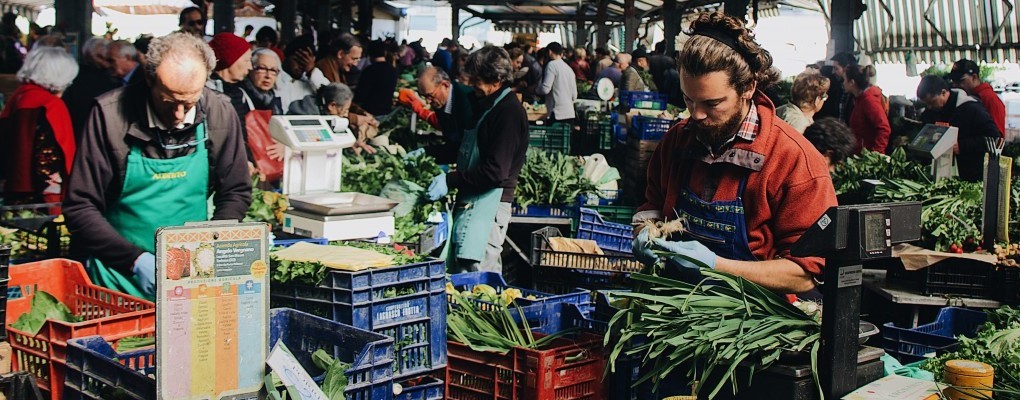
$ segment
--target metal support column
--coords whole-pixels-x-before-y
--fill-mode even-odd
[[[624,0],[624,43],[621,51],[631,53],[635,48],[635,42],[637,38],[637,31],[641,21],[637,18],[635,10],[634,0]]]
[[[608,16],[608,0],[599,0],[596,17],[597,41],[593,47],[596,48],[601,47],[608,50],[608,43],[610,34],[609,27],[606,25]]]
[[[461,6],[451,3],[451,25],[452,37],[451,37],[454,42],[459,43],[460,33],[461,28],[460,17]]]
[[[316,5],[317,9],[316,16],[316,29],[319,33],[324,35],[332,29],[332,0],[318,0]]]
[[[214,33],[226,32],[233,33],[234,31],[234,0],[215,0],[213,4],[214,22]]]
[[[843,52],[851,52],[854,50],[853,37],[854,3],[860,2],[856,0],[832,0],[830,6],[831,15],[830,18],[830,24],[831,30],[830,37],[834,44],[833,49],[835,53],[827,55],[830,57],[836,53]]]
[[[664,0],[662,8],[665,48],[665,55],[672,57],[676,49],[676,40],[681,28],[681,16],[677,7],[677,0]]]
[[[276,5],[276,16],[277,20],[280,24],[280,41],[284,43],[290,42],[292,40],[296,37],[296,28],[297,2],[293,1],[278,1]]]
[[[56,14],[55,18],[58,29],[62,28],[66,32],[70,34],[76,34],[78,37],[79,50],[84,42],[92,36],[92,30],[91,32],[93,8],[91,1],[70,0],[56,0],[54,3]],[[76,53],[75,57],[79,57]]]
[[[374,15],[374,2],[371,0],[358,0],[358,23],[357,25],[359,33],[371,38]]]
[[[575,34],[574,47],[577,48],[588,47],[588,43],[586,43],[588,39],[589,32],[584,19],[584,7],[579,7],[577,11],[577,16]]]
[[[353,21],[352,15],[353,13],[353,4],[352,0],[339,0],[339,16],[338,27],[341,32],[350,32],[352,27]]]

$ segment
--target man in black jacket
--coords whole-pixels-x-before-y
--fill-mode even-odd
[[[212,194],[213,220],[238,220],[244,217],[251,200],[251,190],[239,120],[227,97],[203,86],[215,64],[214,52],[199,38],[181,32],[152,40],[147,57],[146,84],[132,85],[109,92],[95,99],[73,167],[64,204],[64,212],[76,251],[85,251],[90,258],[88,272],[94,283],[132,295],[154,298],[155,280],[154,234],[159,227],[208,220],[207,198]]]
[[[444,143],[412,151],[409,156],[425,153],[435,158],[439,164],[452,164],[456,162],[463,132],[474,127],[476,120],[477,99],[474,88],[452,81],[449,75],[440,68],[432,66],[424,69],[418,78],[419,91],[432,108],[427,110],[411,89],[401,89],[398,98],[399,103],[409,108],[425,121],[442,132]]]
[[[921,117],[922,121],[929,124],[947,124],[959,129],[956,149],[958,173],[961,179],[974,182],[982,180],[984,156],[994,148],[1001,136],[996,125],[982,104],[960,89],[950,89],[943,77],[928,75],[923,77],[917,89],[917,95],[927,106]]]
[[[82,131],[95,97],[114,89],[123,86],[112,76],[108,54],[109,40],[98,37],[94,37],[87,40],[82,47],[80,67],[79,73],[73,82],[62,95],[62,99],[69,110],[77,142],[81,141]]]

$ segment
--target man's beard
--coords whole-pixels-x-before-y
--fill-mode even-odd
[[[701,141],[717,149],[733,137],[737,132],[744,117],[739,111],[721,125],[712,125],[706,124],[702,121],[690,120],[688,123],[688,129],[692,130]]]

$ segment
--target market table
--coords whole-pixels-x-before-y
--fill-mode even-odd
[[[865,269],[863,286],[869,292],[876,294],[881,298],[894,304],[908,306],[910,318],[910,327],[917,327],[919,323],[919,317],[922,307],[944,307],[949,306],[986,309],[1000,308],[1001,303],[995,300],[952,296],[945,296],[923,295],[896,284],[891,284],[886,281],[886,270],[879,270]]]

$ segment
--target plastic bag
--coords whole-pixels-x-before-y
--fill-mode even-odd
[[[272,138],[269,131],[269,121],[272,116],[271,110],[252,110],[245,116],[245,121],[248,138],[248,144],[255,159],[255,163],[257,167],[265,176],[266,182],[277,182],[282,178],[283,168],[283,162],[271,159],[266,152],[267,148],[277,143]]]
[[[381,191],[380,196],[389,199],[396,201],[399,203],[393,210],[395,217],[401,217],[411,212],[419,200],[425,195],[426,189],[413,182],[405,180],[395,180],[387,183]]]

